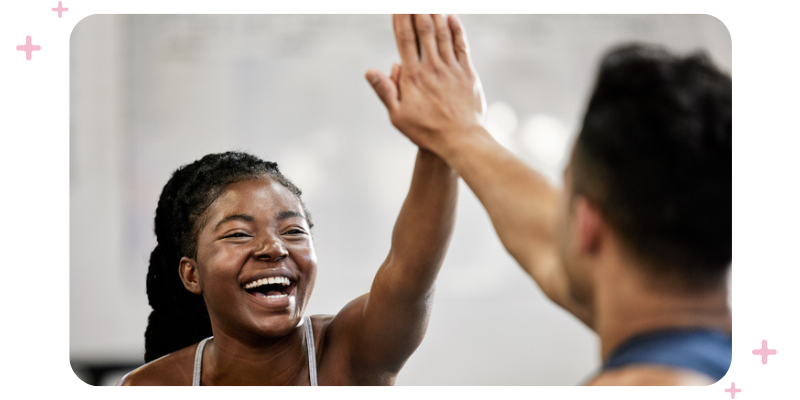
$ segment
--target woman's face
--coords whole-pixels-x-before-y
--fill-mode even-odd
[[[300,321],[314,286],[317,264],[308,221],[298,198],[279,183],[267,177],[231,183],[201,218],[202,227],[198,237],[196,261],[197,277],[213,326],[230,334],[251,333],[260,336],[276,337],[288,334]]]

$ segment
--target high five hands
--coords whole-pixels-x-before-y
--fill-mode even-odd
[[[440,14],[418,15],[393,15],[394,32],[402,66],[393,65],[389,78],[375,68],[366,71],[366,78],[388,110],[392,124],[417,145],[440,155],[446,142],[471,129],[482,126],[485,119],[485,100],[481,84],[470,59],[468,43],[460,20],[452,15],[446,18]]]

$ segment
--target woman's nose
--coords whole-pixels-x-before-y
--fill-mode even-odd
[[[288,255],[288,252],[279,239],[267,238],[261,244],[255,251],[254,256],[258,259],[268,261],[278,261],[284,258]]]

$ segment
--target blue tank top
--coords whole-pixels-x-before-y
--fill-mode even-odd
[[[649,333],[637,336],[625,342],[615,350],[603,366],[604,370],[618,368],[635,364],[653,364],[688,369],[702,373],[718,381],[726,374],[731,364],[732,350],[732,337],[719,331],[704,329],[692,329],[690,330],[666,330]]]

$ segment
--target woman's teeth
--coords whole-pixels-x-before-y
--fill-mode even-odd
[[[289,279],[285,277],[271,277],[267,278],[263,278],[249,283],[244,286],[245,289],[252,289],[263,285],[272,284],[277,284],[285,286],[289,286],[291,284]],[[270,297],[276,297],[274,296],[267,296]]]

